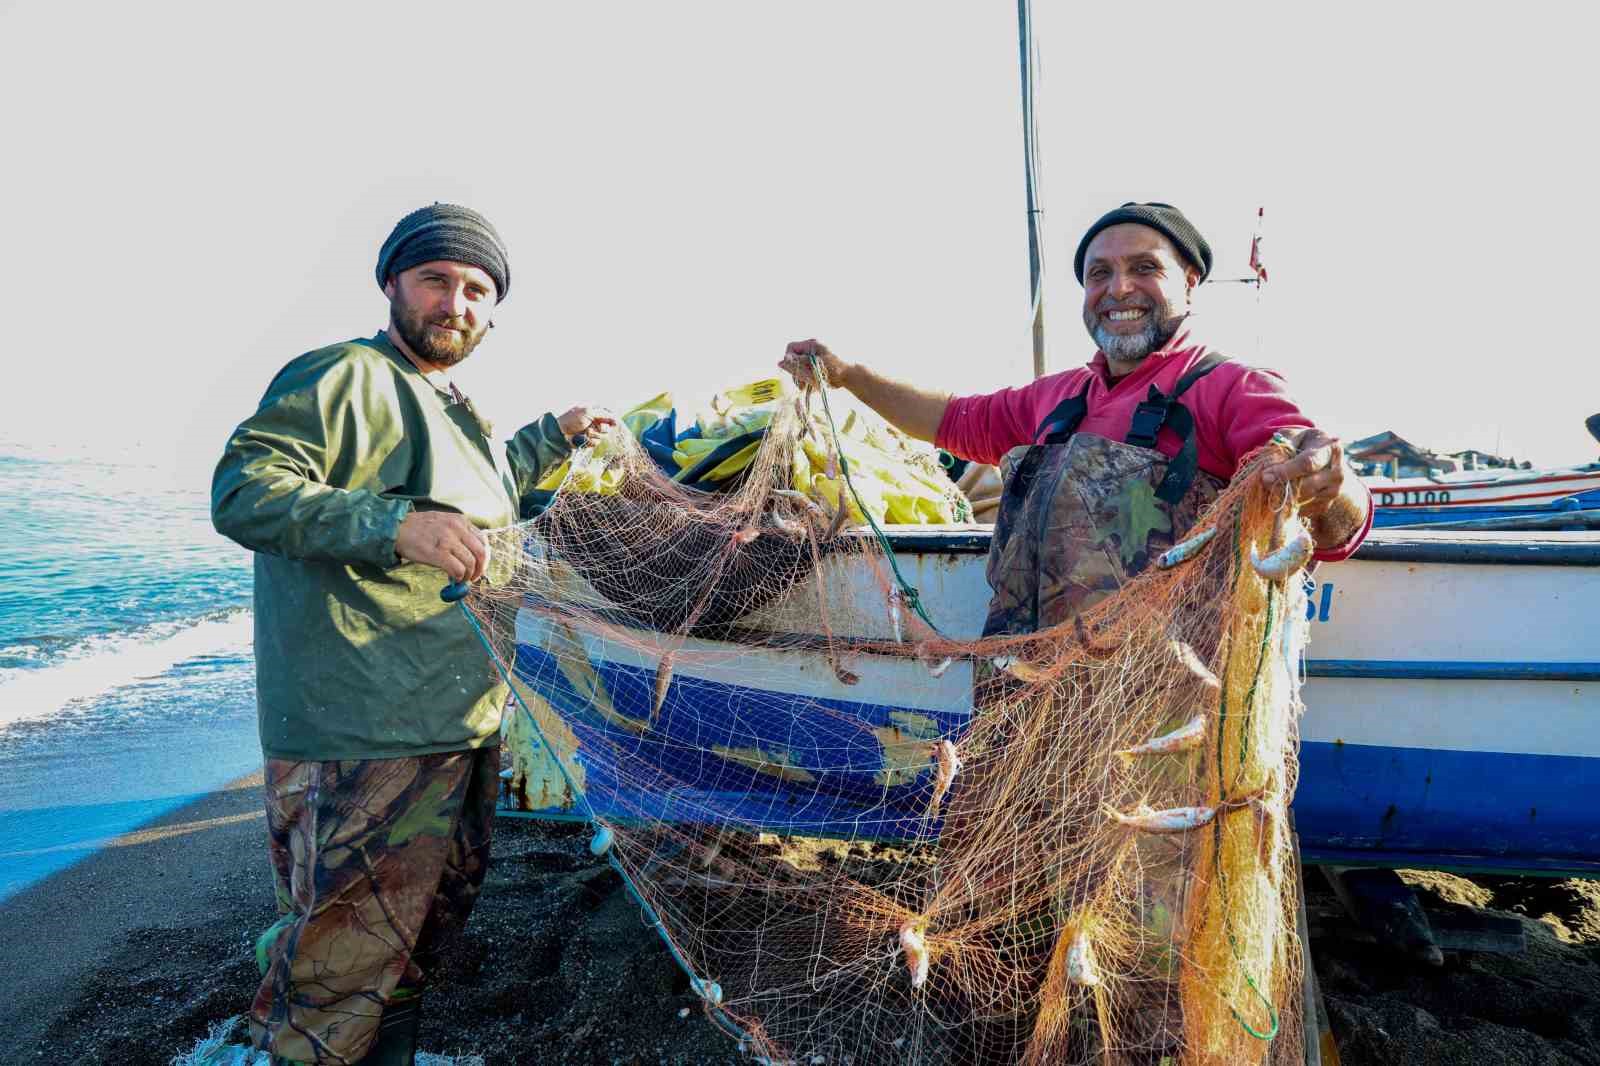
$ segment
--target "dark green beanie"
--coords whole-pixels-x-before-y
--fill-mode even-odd
[[[1169,239],[1188,263],[1198,269],[1202,282],[1212,270],[1213,257],[1210,246],[1178,208],[1158,202],[1141,203],[1128,202],[1102,216],[1085,233],[1077,248],[1074,265],[1078,282],[1083,282],[1085,256],[1090,243],[1099,232],[1114,225],[1129,223],[1144,225],[1159,231]]]
[[[484,270],[495,283],[497,303],[504,299],[509,292],[510,276],[506,247],[496,230],[483,216],[468,208],[453,204],[436,203],[412,212],[398,222],[380,250],[376,267],[377,282],[381,290],[390,277],[421,263],[442,260],[464,263]]]

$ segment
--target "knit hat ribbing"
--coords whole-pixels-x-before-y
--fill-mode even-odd
[[[1144,225],[1157,230],[1169,239],[1185,259],[1198,270],[1202,281],[1208,276],[1212,268],[1213,258],[1210,246],[1178,208],[1158,202],[1141,203],[1128,202],[1104,215],[1089,228],[1078,245],[1074,262],[1075,272],[1079,282],[1083,282],[1085,256],[1090,243],[1099,232],[1114,225],[1129,223]]]
[[[452,204],[436,203],[411,212],[398,222],[380,250],[376,267],[376,279],[381,290],[391,276],[422,263],[441,259],[463,263],[483,269],[496,284],[496,304],[508,295],[510,280],[509,262],[505,245],[496,230],[483,216],[468,208]]]

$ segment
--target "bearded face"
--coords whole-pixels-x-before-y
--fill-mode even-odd
[[[1187,314],[1186,302],[1178,303],[1171,300],[1135,296],[1119,300],[1106,297],[1084,310],[1084,320],[1086,327],[1099,348],[1110,359],[1125,362],[1139,361],[1168,343],[1176,333]]]
[[[391,302],[391,330],[411,354],[435,369],[446,369],[461,363],[476,347],[488,329],[495,300],[494,282],[478,267],[447,261],[432,261],[404,271],[392,277],[384,289]]]
[[[412,351],[422,358],[442,368],[453,367],[465,359],[481,341],[488,328],[487,321],[473,329],[465,316],[452,316],[446,311],[439,311],[409,303],[399,289],[391,303],[392,325]]]
[[[1192,288],[1198,281],[1198,270],[1186,263],[1162,233],[1140,224],[1113,225],[1097,234],[1087,249],[1084,283],[1083,323],[1099,348],[1123,372],[1172,340],[1188,313]]]

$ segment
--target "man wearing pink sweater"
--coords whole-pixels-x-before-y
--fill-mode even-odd
[[[1371,525],[1371,501],[1361,481],[1347,474],[1339,441],[1314,426],[1289,396],[1277,373],[1238,364],[1210,350],[1185,327],[1196,289],[1212,269],[1212,249],[1177,208],[1161,203],[1128,203],[1105,214],[1082,236],[1074,268],[1085,289],[1082,319],[1097,348],[1087,365],[988,394],[962,397],[882,376],[863,364],[846,361],[815,340],[791,342],[780,364],[803,386],[813,381],[813,357],[832,385],[847,389],[903,431],[973,461],[1000,465],[1007,483],[989,563],[995,595],[986,632],[1026,632],[1060,623],[1116,587],[1178,539],[1237,469],[1242,457],[1281,433],[1295,444],[1294,456],[1265,470],[1267,484],[1291,484],[1317,546],[1317,559],[1344,559],[1357,548]]]
[[[1212,250],[1179,210],[1163,203],[1128,203],[1105,214],[1082,236],[1074,266],[1085,291],[1082,318],[1098,349],[1087,365],[986,395],[961,397],[890,379],[837,356],[814,340],[791,343],[781,363],[804,386],[820,366],[829,383],[846,388],[900,429],[967,459],[1000,465],[1005,483],[987,565],[992,594],[984,635],[1029,633],[1069,623],[1180,540],[1238,470],[1243,457],[1280,434],[1292,441],[1294,454],[1262,471],[1269,487],[1285,486],[1296,495],[1321,560],[1342,559],[1354,551],[1371,526],[1371,500],[1358,478],[1347,477],[1339,442],[1309,423],[1276,374],[1225,360],[1184,329],[1196,288],[1212,269]],[[1141,961],[1124,1002],[1121,1037],[1157,1057],[1182,1047],[1182,1020],[1174,1006],[1180,975],[1172,954],[1157,950]],[[1160,846],[1139,844],[1141,908],[1138,920],[1158,948],[1168,945],[1174,916],[1183,914],[1190,867],[1187,854],[1164,840]],[[974,1017],[967,1036],[981,1061],[1013,1062],[1025,1044],[1029,1025]],[[1001,701],[1018,682],[980,662],[974,666],[975,709]],[[1201,655],[1213,654],[1222,634],[1213,632]]]

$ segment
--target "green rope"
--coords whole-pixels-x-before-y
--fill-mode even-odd
[[[1280,1029],[1279,1015],[1271,1003],[1260,990],[1255,981],[1249,974],[1245,973],[1244,978],[1248,986],[1268,1012],[1271,1024],[1269,1030],[1264,1033],[1256,1029],[1240,1014],[1238,1010],[1230,1005],[1230,1012],[1242,1029],[1250,1036],[1264,1042],[1269,1042],[1275,1038]],[[1230,934],[1230,943],[1233,947],[1237,957],[1237,946]]]
[[[809,357],[818,385],[830,431],[834,453],[838,457],[841,473],[853,499],[875,534],[890,564],[903,601],[938,635],[938,630],[921,603],[918,589],[906,580],[899,569],[892,545],[864,504],[856,490],[850,477],[848,460],[839,443],[839,436],[828,400],[826,374],[815,354]]]
[[[1269,583],[1266,621],[1264,626],[1261,645],[1258,651],[1258,659],[1251,685],[1245,696],[1244,707],[1245,722],[1241,732],[1239,757],[1234,784],[1238,784],[1238,775],[1242,775],[1248,751],[1249,732],[1253,719],[1254,705],[1267,655],[1271,645],[1270,636],[1276,621],[1278,607],[1276,586]]]

